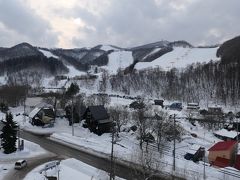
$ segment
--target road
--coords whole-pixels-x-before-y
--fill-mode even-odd
[[[44,163],[55,160],[59,160],[63,159],[61,158],[56,155],[51,153],[46,153],[48,154],[43,155],[33,158],[27,159],[28,166],[23,169],[19,170],[12,169],[14,170],[9,171],[9,172],[4,178],[4,180],[21,180],[32,170],[36,167]]]
[[[51,140],[47,138],[43,135],[35,135],[25,131],[21,131],[21,138],[28,140],[40,145],[40,146],[48,151],[53,153],[56,154],[55,160],[58,157],[69,158],[74,158],[79,160],[96,168],[103,170],[107,172],[110,172],[110,159],[106,158],[95,156],[88,152],[73,148]],[[128,166],[121,163],[116,162],[115,165],[115,175],[116,175],[125,179],[142,179],[142,175],[138,169],[139,168],[137,168],[133,166]],[[24,177],[24,173],[25,175],[31,170],[27,169],[22,173],[21,172],[21,177],[17,174],[21,171],[15,171],[15,176],[20,178]],[[170,179],[170,177],[166,178],[165,174],[164,177],[156,177],[151,179]],[[15,180],[17,179],[15,178],[11,178]],[[44,158],[42,161],[44,162]]]

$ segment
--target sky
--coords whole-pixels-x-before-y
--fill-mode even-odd
[[[22,42],[27,42],[35,46],[48,47],[74,48],[75,47],[92,47],[101,44],[111,44],[122,47],[131,47],[163,40],[173,41],[178,40],[185,40],[194,45],[211,45],[221,43],[236,36],[240,35],[240,13],[239,9],[240,5],[240,0],[0,0],[0,47],[10,47]]]

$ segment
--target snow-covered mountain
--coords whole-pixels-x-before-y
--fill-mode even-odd
[[[2,74],[10,73],[22,70],[26,70],[33,67],[38,68],[45,68],[50,64],[55,69],[51,75],[64,75],[73,77],[74,75],[78,76],[97,68],[107,70],[111,74],[115,74],[120,70],[130,72],[134,69],[139,70],[150,68],[160,67],[164,70],[167,70],[173,67],[179,68],[183,68],[193,63],[209,62],[211,60],[216,60],[220,59],[216,57],[217,47],[213,48],[197,48],[185,41],[176,41],[172,42],[166,41],[160,41],[148,44],[129,48],[124,48],[111,45],[98,45],[92,48],[86,48],[64,49],[59,48],[53,49],[35,47],[27,43],[22,43],[10,48],[0,48],[0,67],[10,66],[11,64],[11,68],[6,68]],[[30,62],[30,59],[37,58],[44,62],[40,67],[35,66],[35,61]],[[28,62],[28,66],[21,65],[25,62],[24,59]],[[15,62],[20,62],[17,58],[22,60],[20,65]],[[52,65],[52,61],[57,62]],[[14,64],[18,68],[13,68]],[[53,60],[49,61],[49,58]],[[64,70],[60,70],[62,67]]]

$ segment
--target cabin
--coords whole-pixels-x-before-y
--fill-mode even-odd
[[[99,135],[102,135],[100,134],[111,132],[112,127],[113,123],[110,119],[106,109],[105,109],[103,105],[99,105],[97,106],[90,106],[88,107],[83,115],[83,119],[85,119],[85,123],[86,127],[88,127],[90,131],[95,133]]]
[[[33,125],[39,126],[43,126],[47,124],[53,124],[55,117],[55,113],[53,108],[51,107],[35,107],[29,114],[29,122]]]
[[[237,147],[237,141],[229,140],[231,141],[223,141],[219,142],[214,145],[208,150],[209,152],[208,159],[210,164],[216,167],[225,167],[233,165],[235,156],[236,155]]]

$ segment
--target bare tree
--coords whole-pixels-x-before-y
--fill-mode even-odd
[[[119,105],[118,106],[112,107],[110,107],[108,111],[109,111],[110,117],[116,124],[117,132],[117,136],[118,138],[120,131],[121,133],[121,128],[122,126],[127,124],[129,112],[123,107]]]

